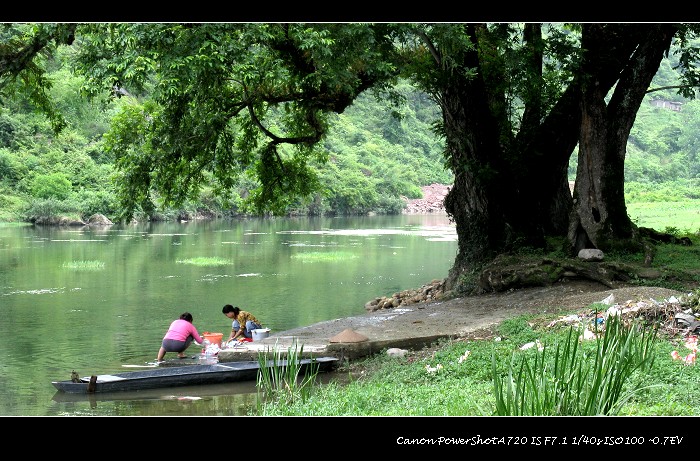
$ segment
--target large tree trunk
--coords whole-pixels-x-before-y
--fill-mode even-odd
[[[520,131],[516,137],[511,133],[501,84],[489,76],[488,69],[482,68],[478,49],[492,49],[488,36],[481,25],[469,25],[464,28],[474,43],[480,42],[474,50],[466,52],[462,64],[463,68],[476,70],[477,77],[452,72],[446,80],[440,98],[451,168],[455,174],[455,182],[445,201],[446,211],[455,220],[458,236],[458,253],[447,279],[447,288],[466,291],[474,287],[463,285],[462,276],[472,274],[498,254],[524,246],[541,247],[545,245],[545,232],[556,226],[560,235],[564,235],[571,201],[566,174],[568,156],[561,156],[562,147],[570,152],[575,147],[578,135],[577,124],[566,124],[567,118],[547,117],[550,136],[542,136],[542,46],[539,25],[526,25],[526,41],[531,44],[528,62],[534,80],[529,84],[532,97],[524,111]],[[576,92],[570,92],[574,97],[565,98],[565,103],[557,105],[556,114],[573,114],[574,120],[578,120]],[[548,222],[554,208],[558,217]],[[556,164],[550,161],[553,157],[560,159]],[[495,62],[491,54],[487,60]]]
[[[519,133],[512,139],[503,131],[506,125],[498,108],[498,85],[487,79],[477,49],[464,53],[463,67],[477,71],[477,79],[453,71],[446,80],[440,98],[445,126],[448,154],[456,180],[445,201],[445,208],[457,225],[458,252],[445,287],[459,291],[488,288],[471,286],[468,281],[487,263],[497,255],[523,246],[542,247],[545,235],[565,235],[568,229],[570,251],[594,247],[608,250],[614,244],[639,244],[634,227],[627,215],[624,199],[624,162],[627,139],[639,106],[675,31],[674,25],[617,24],[587,24],[583,26],[582,47],[584,59],[580,71],[546,117],[542,118],[539,99],[535,96],[525,110]],[[568,187],[567,172],[569,156],[579,141],[579,163],[573,201]],[[537,60],[543,59],[534,45],[530,63],[535,81],[540,77]],[[538,45],[539,28],[528,27],[527,41]],[[465,29],[475,43],[481,30],[479,25],[466,25]],[[616,85],[610,104],[606,105],[605,96]]]
[[[644,27],[638,46],[620,76],[609,104],[604,101],[608,91],[596,78],[587,79],[582,87],[581,108],[581,125],[577,174],[574,195],[574,207],[571,214],[568,238],[571,252],[575,254],[582,248],[597,248],[605,251],[617,248],[642,249],[642,243],[627,213],[624,195],[624,165],[628,136],[645,93],[658,69],[660,61],[668,50],[675,30],[674,25],[654,25]],[[597,75],[602,67],[611,63],[601,59],[598,51],[605,42],[600,40],[599,28],[595,25],[584,25],[582,39],[583,53],[592,52],[591,57],[584,59],[584,75]]]
[[[526,45],[527,57],[526,63],[531,77],[526,84],[530,98],[525,105],[519,131],[515,139],[514,148],[520,151],[521,165],[518,169],[523,176],[519,186],[520,195],[524,197],[524,212],[529,215],[523,218],[536,221],[544,235],[566,235],[572,202],[571,191],[568,184],[568,156],[561,153],[571,153],[578,142],[578,131],[572,128],[578,126],[580,112],[574,109],[577,105],[577,92],[568,89],[545,119],[544,104],[544,82],[543,73],[545,44],[543,40],[541,24],[525,24],[523,38]]]
[[[540,105],[542,101],[535,96],[526,106],[520,130],[515,138],[509,139],[504,130],[505,123],[494,102],[499,98],[489,93],[498,91],[497,85],[485,79],[477,50],[465,54],[463,67],[477,70],[477,79],[453,72],[446,80],[440,98],[446,135],[448,154],[455,177],[455,183],[445,201],[446,210],[455,221],[458,234],[458,253],[447,279],[447,288],[466,292],[474,287],[462,286],[461,275],[472,274],[496,255],[524,246],[543,247],[546,235],[566,235],[572,200],[567,178],[568,159],[578,141],[581,112],[579,108],[582,77],[576,77],[544,120]],[[605,51],[613,63],[594,70],[598,73],[595,77],[606,92],[613,86],[634,46],[627,42]],[[542,56],[534,45],[530,65],[535,79],[539,79]],[[530,27],[528,31],[528,41],[537,45],[539,28]],[[476,42],[479,26],[464,26]],[[609,30],[604,30],[606,39],[612,41]]]
[[[472,78],[460,72],[452,72],[442,88],[441,106],[446,135],[446,147],[451,168],[455,176],[454,184],[445,199],[446,211],[455,222],[458,236],[458,251],[454,265],[448,276],[447,283],[448,289],[460,285],[460,277],[471,270],[475,263],[489,260],[495,255],[494,251],[505,246],[511,237],[504,226],[504,197],[509,196],[509,170],[498,163],[504,157],[498,143],[498,124],[490,110],[483,78]],[[478,53],[473,50],[465,53],[463,67],[479,69]],[[467,25],[464,30],[476,41],[477,25]]]
[[[521,149],[522,164],[519,168],[521,172],[526,172],[526,179],[522,181],[520,194],[528,199],[523,202],[524,208],[533,212],[529,219],[536,219],[540,222],[546,235],[559,236],[567,235],[573,202],[568,180],[568,165],[571,154],[579,141],[580,126],[582,117],[580,106],[583,83],[595,81],[600,92],[606,94],[616,83],[639,41],[639,34],[630,36],[629,25],[619,24],[615,25],[599,25],[587,33],[595,36],[595,43],[586,46],[596,46],[589,50],[602,65],[589,67],[586,71],[578,73],[543,121],[529,132],[522,129],[518,132],[516,148]]]

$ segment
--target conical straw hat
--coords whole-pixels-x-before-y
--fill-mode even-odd
[[[341,333],[329,339],[331,343],[350,343],[367,341],[368,337],[358,333],[349,328],[344,330]]]

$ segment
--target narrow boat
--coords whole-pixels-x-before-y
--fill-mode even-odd
[[[79,394],[114,392],[196,385],[214,384],[258,379],[257,378],[260,367],[259,361],[238,361],[212,364],[192,365],[173,367],[161,367],[144,370],[78,377],[63,381],[52,381],[52,385],[60,392]],[[298,360],[299,373],[331,371],[336,365],[338,359],[334,357],[317,357]],[[287,360],[267,361],[267,368],[287,366]]]

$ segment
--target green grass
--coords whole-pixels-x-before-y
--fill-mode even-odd
[[[494,385],[494,376],[505,377],[509,370],[519,370],[520,363],[528,363],[537,387],[530,389],[530,399],[552,395],[556,379],[562,380],[566,376],[587,376],[586,380],[568,379],[568,386],[559,383],[558,393],[569,397],[569,414],[613,414],[625,416],[673,415],[700,416],[700,396],[697,392],[700,381],[700,365],[687,365],[671,358],[671,352],[677,350],[682,356],[690,352],[679,338],[653,335],[651,331],[632,329],[620,331],[605,342],[589,341],[579,345],[577,336],[567,325],[548,327],[553,317],[548,314],[540,316],[527,315],[508,319],[498,326],[495,337],[479,340],[454,340],[438,342],[432,354],[411,354],[402,358],[378,354],[360,361],[354,367],[355,373],[322,386],[316,386],[305,401],[269,403],[265,408],[264,415],[351,416],[489,416],[498,414],[499,399],[505,396]],[[521,351],[521,345],[538,340],[548,350],[544,368],[552,374],[542,372],[542,352],[535,347]],[[560,399],[549,399],[548,406],[540,406],[542,414],[554,414],[551,410]],[[579,311],[558,314],[556,318],[591,312],[591,306]],[[558,371],[554,372],[554,357],[559,357]]]
[[[78,271],[94,271],[103,270],[105,267],[105,262],[101,261],[93,260],[85,260],[81,261],[76,261],[64,262],[62,265],[63,268]]]
[[[185,264],[194,265],[202,267],[221,266],[235,264],[231,261],[223,258],[217,257],[194,257],[196,258],[181,259],[176,261],[176,263],[181,264]]]
[[[655,229],[659,231],[663,231],[667,228],[674,228],[685,234],[696,233],[700,232],[700,200],[682,200],[684,201],[661,202],[627,202],[627,213],[630,218],[636,225]]]
[[[305,263],[328,262],[333,262],[344,261],[348,259],[358,258],[359,256],[349,252],[334,251],[336,252],[308,252],[295,254],[291,256],[294,259],[298,259]]]

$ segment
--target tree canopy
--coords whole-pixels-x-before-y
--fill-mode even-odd
[[[39,107],[47,115],[56,131],[60,131],[65,125],[62,115],[55,107],[52,100],[47,94],[47,90],[51,87],[52,83],[45,78],[44,58],[61,45],[69,45],[73,43],[76,24],[5,24],[0,27],[0,99],[10,91],[18,91],[27,94],[31,101]]]
[[[206,179],[212,178],[217,195],[229,197],[238,177],[247,177],[255,184],[247,201],[253,210],[279,212],[297,198],[307,196],[319,186],[309,163],[326,161],[326,153],[318,146],[327,134],[329,113],[341,113],[365,91],[395,101],[401,96],[393,89],[399,78],[407,79],[436,101],[442,113],[435,130],[445,139],[445,162],[456,178],[445,205],[457,226],[459,250],[447,284],[457,289],[468,286],[465,278],[501,253],[524,247],[542,248],[548,235],[566,236],[572,256],[583,248],[642,250],[647,242],[627,215],[624,200],[624,164],[627,139],[641,101],[674,38],[682,51],[678,60],[686,84],[681,91],[686,97],[695,97],[697,49],[693,45],[697,26],[671,23],[610,24],[468,23],[423,24],[325,23],[169,24],[81,24],[72,26],[69,40],[60,25],[33,35],[42,43],[73,43],[75,71],[86,77],[85,93],[93,97],[134,97],[114,121],[106,140],[121,175],[118,188],[125,210],[152,209],[155,196],[164,203],[179,203],[197,193]],[[578,148],[578,169],[573,197],[569,190],[567,173],[570,157]],[[0,75],[22,75],[30,70],[31,59],[19,70],[0,66]]]

